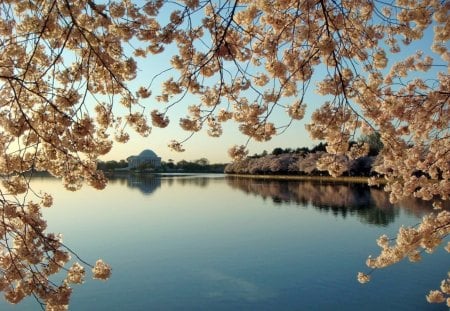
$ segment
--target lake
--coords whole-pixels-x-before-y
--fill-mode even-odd
[[[65,191],[59,181],[49,178],[34,178],[33,188],[46,190],[54,195],[55,206],[44,211],[51,232],[63,232],[64,241],[84,259],[93,263],[100,257],[114,267],[111,279],[105,282],[86,278],[85,284],[74,287],[70,310],[385,310],[447,310],[446,305],[427,304],[425,296],[431,289],[437,289],[449,270],[449,255],[441,248],[432,255],[424,254],[422,262],[413,264],[407,261],[373,273],[371,282],[363,285],[356,281],[357,271],[368,272],[365,261],[369,254],[376,255],[380,252],[375,241],[381,234],[395,235],[400,225],[416,225],[422,216],[430,211],[431,207],[412,200],[396,207],[390,204],[384,191],[359,184],[339,184],[230,178],[223,175],[186,175],[182,176],[132,176],[112,179],[105,190],[99,191],[86,187],[76,192]],[[0,302],[0,310],[39,310],[37,303],[31,298],[17,305]]]

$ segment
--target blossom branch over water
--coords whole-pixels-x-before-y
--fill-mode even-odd
[[[217,1],[183,0],[172,2],[157,0],[143,2],[130,0],[102,2],[87,0],[9,0],[0,2],[0,171],[2,186],[0,190],[2,246],[0,257],[2,288],[10,302],[17,302],[29,294],[42,300],[49,310],[67,306],[71,290],[67,282],[57,285],[48,278],[68,262],[69,253],[55,235],[45,233],[46,225],[41,216],[41,207],[52,205],[48,195],[38,204],[25,173],[32,171],[46,171],[62,180],[68,190],[78,190],[84,182],[98,189],[105,187],[107,180],[96,167],[97,159],[111,150],[113,142],[124,143],[130,139],[129,129],[145,136],[151,133],[148,117],[156,127],[167,127],[173,107],[184,105],[187,95],[197,97],[197,102],[186,106],[187,115],[179,120],[179,126],[191,135],[207,127],[207,133],[214,137],[221,136],[224,122],[234,121],[244,135],[257,141],[268,141],[285,125],[304,117],[307,104],[304,96],[313,89],[323,97],[323,105],[314,112],[307,128],[312,138],[327,141],[327,152],[315,163],[334,176],[344,172],[348,163],[346,159],[364,155],[367,151],[365,144],[349,149],[349,141],[358,133],[378,132],[384,146],[375,170],[384,176],[393,202],[413,196],[426,200],[448,200],[450,167],[449,107],[450,89],[448,39],[450,2],[434,0],[398,0],[391,5],[371,0],[343,1],[313,0],[263,0]],[[139,59],[162,53],[170,59],[170,70],[155,74],[146,85],[132,86],[138,75]],[[414,42],[429,43],[431,50],[406,56],[407,46]],[[76,265],[68,269],[70,280],[80,281],[83,269]],[[229,153],[235,160],[247,155],[246,147],[233,147]],[[107,266],[99,261],[93,275],[104,277],[109,275]],[[432,226],[448,220],[442,212],[430,217]],[[169,146],[178,151],[185,150],[180,141],[172,141]],[[285,124],[277,124],[279,112],[285,113]],[[439,234],[448,229],[448,225],[434,228]],[[147,106],[150,101],[158,101],[158,108]],[[431,43],[424,37],[432,32],[433,38]]]

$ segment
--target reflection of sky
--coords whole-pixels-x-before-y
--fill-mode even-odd
[[[264,200],[258,195],[248,195],[232,188],[222,179],[213,179],[202,186],[172,178],[172,182],[162,178],[161,186],[149,196],[128,187],[123,182],[111,183],[103,192],[86,187],[77,192],[65,192],[58,182],[40,179],[34,183],[35,188],[43,188],[55,193],[55,206],[44,211],[50,230],[64,233],[64,241],[90,263],[101,257],[113,266],[113,277],[107,282],[87,280],[83,286],[75,286],[72,310],[334,310],[337,304],[343,310],[434,310],[423,298],[430,288],[435,288],[448,270],[447,256],[424,256],[424,263],[414,265],[406,263],[391,269],[377,271],[372,282],[365,287],[356,282],[356,272],[365,269],[364,262],[368,255],[377,253],[376,238],[383,233],[394,234],[401,224],[416,224],[417,218],[400,211],[397,218],[384,228],[362,223],[354,214],[344,218],[320,212],[311,205],[303,207],[293,203],[275,204],[270,200]],[[33,310],[31,301],[27,308],[25,304],[17,306],[11,310]]]
[[[243,278],[227,274],[217,270],[207,269],[201,271],[201,276],[205,278],[205,281],[211,283],[209,290],[205,293],[206,297],[215,299],[238,300],[242,300],[250,302],[263,301],[275,296],[276,294],[269,289],[263,288],[256,283],[247,280]]]

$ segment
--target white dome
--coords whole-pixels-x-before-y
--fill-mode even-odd
[[[146,158],[158,158],[158,157],[155,152],[151,151],[153,150],[145,149],[147,150],[143,150],[139,155],[139,157]]]

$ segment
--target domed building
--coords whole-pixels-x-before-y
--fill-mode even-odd
[[[142,151],[139,155],[135,156],[131,156],[127,158],[128,164],[128,169],[140,168],[146,165],[154,167],[152,168],[157,168],[161,167],[161,157],[158,157],[154,151],[147,149]]]

